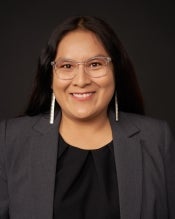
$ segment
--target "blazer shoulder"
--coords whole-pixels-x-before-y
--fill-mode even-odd
[[[132,124],[138,128],[138,129],[143,130],[157,130],[161,129],[160,130],[166,126],[168,126],[166,121],[156,118],[150,116],[137,114],[131,113],[129,113],[121,112],[120,116],[122,121],[125,123],[129,123]]]
[[[170,149],[173,150],[173,154],[175,154],[175,142],[173,133],[168,124],[165,120],[162,120],[148,116],[141,115],[129,113],[121,113],[121,121],[122,125],[126,130],[128,126],[131,127],[135,126],[140,137],[146,144],[151,150],[158,146],[159,149],[160,147],[162,152],[163,150],[163,154],[167,154],[167,153]]]
[[[172,131],[170,128],[168,123],[167,122],[167,121],[156,118],[154,118],[150,116],[140,115],[138,114],[121,112],[119,115],[119,123],[121,127],[123,127],[124,130],[133,129],[135,128],[140,135],[145,138],[153,141],[153,139],[162,139],[163,137],[167,138],[167,136],[172,136],[170,137],[174,138]]]
[[[14,118],[7,119],[5,120],[1,120],[0,124],[0,128],[2,132],[3,132],[5,136],[9,138],[9,137],[25,135],[25,134],[30,133],[30,131],[35,124],[41,117],[41,115],[36,115],[38,116],[22,116]]]

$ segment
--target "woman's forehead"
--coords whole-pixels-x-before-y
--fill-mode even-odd
[[[78,29],[79,30],[72,31],[66,34],[62,39],[58,45],[57,50],[57,57],[64,56],[66,56],[66,58],[80,58],[80,56],[86,58],[87,58],[99,55],[108,55],[102,43],[96,35],[96,34],[90,31]]]

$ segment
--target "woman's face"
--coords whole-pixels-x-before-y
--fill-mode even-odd
[[[112,63],[110,61],[107,66],[107,73],[101,77],[95,78],[91,77],[85,72],[84,65],[82,64],[77,65],[76,70],[75,76],[71,79],[68,80],[60,79],[55,72],[53,69],[53,80],[52,87],[58,103],[61,108],[63,116],[72,119],[79,119],[83,120],[90,119],[100,116],[107,116],[107,111],[108,105],[113,95],[115,87]],[[97,38],[95,34],[89,31],[80,30],[76,30],[67,34],[61,41],[58,46],[55,60],[62,59],[69,59],[74,60],[78,62],[83,62],[93,57],[98,56],[109,56],[105,50],[101,42]],[[66,65],[65,68],[70,67]]]

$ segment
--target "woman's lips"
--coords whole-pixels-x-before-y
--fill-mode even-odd
[[[91,96],[96,92],[85,92],[83,93],[71,93],[74,98],[78,100],[86,100],[90,98],[91,98]]]

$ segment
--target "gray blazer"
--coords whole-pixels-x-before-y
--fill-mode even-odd
[[[165,122],[153,119],[143,116],[125,113],[119,113],[119,122],[116,122],[114,114],[110,112],[110,120],[113,133],[113,138],[115,158],[118,181],[121,219],[175,219],[175,143]],[[1,122],[0,127],[0,219],[52,219],[53,209],[54,186],[55,178],[57,154],[58,134],[58,126],[60,119],[60,113],[57,114],[54,125],[50,125],[48,116],[23,117],[7,121]]]

